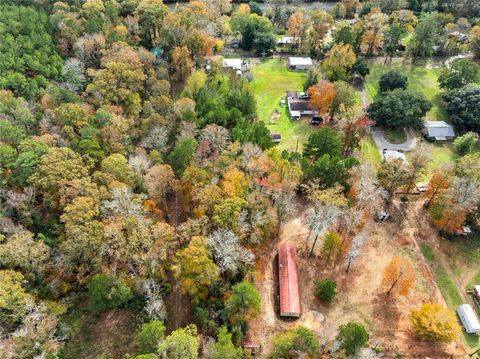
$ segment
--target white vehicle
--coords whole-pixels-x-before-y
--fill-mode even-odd
[[[389,220],[391,217],[390,213],[387,211],[380,211],[376,213],[375,218],[376,221],[381,222]]]
[[[475,334],[480,332],[480,323],[473,309],[470,304],[461,304],[457,309],[457,313],[462,324],[466,332],[470,334]]]

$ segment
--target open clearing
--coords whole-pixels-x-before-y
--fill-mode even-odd
[[[427,99],[431,101],[433,106],[431,110],[427,113],[426,118],[432,120],[447,120],[447,114],[443,106],[441,96],[441,90],[437,81],[443,66],[439,63],[434,64],[435,68],[427,68],[425,64],[418,64],[412,65],[409,63],[405,63],[403,58],[394,58],[391,63],[384,65],[382,59],[378,59],[374,61],[369,61],[370,70],[370,74],[366,76],[365,86],[366,94],[371,102],[379,95],[378,82],[381,75],[389,71],[396,70],[407,76],[408,79],[409,89],[424,94]]]
[[[252,65],[251,69],[253,76],[252,86],[257,102],[258,113],[259,119],[265,122],[272,133],[280,133],[282,137],[281,142],[278,147],[282,149],[295,150],[298,142],[298,149],[300,150],[314,128],[304,120],[296,121],[291,120],[288,116],[286,106],[280,107],[280,99],[285,96],[287,90],[296,90],[301,91],[303,88],[303,84],[307,77],[307,72],[292,71],[288,70],[285,59],[269,59],[267,60],[260,60]],[[270,124],[271,115],[276,109],[279,109],[281,115],[278,124]]]
[[[318,256],[309,259],[308,252],[311,242],[308,229],[303,225],[303,213],[283,225],[278,240],[257,250],[257,268],[254,281],[262,296],[262,315],[250,324],[252,338],[260,338],[263,352],[269,352],[268,344],[273,334],[301,325],[311,328],[319,335],[322,341],[335,338],[337,326],[353,320],[363,323],[371,334],[370,343],[374,344],[378,340],[386,352],[411,357],[420,357],[445,358],[453,355],[461,357],[466,353],[461,341],[447,345],[437,344],[433,347],[431,343],[418,340],[413,335],[410,320],[410,310],[425,302],[445,302],[417,241],[422,240],[419,235],[420,227],[428,226],[426,217],[422,216],[421,224],[417,220],[419,208],[415,202],[410,207],[402,209],[396,206],[392,209],[395,221],[379,224],[371,220],[365,225],[368,229],[367,238],[359,258],[347,276],[345,258],[340,259],[336,264]],[[278,244],[287,241],[294,242],[298,249],[298,265],[302,303],[302,317],[295,321],[280,319],[277,314],[275,292],[275,280],[273,267]],[[416,284],[407,297],[387,298],[379,288],[383,270],[394,255],[409,257],[417,272]],[[326,305],[314,297],[314,283],[316,279],[331,278],[337,282],[338,294],[331,305]],[[321,239],[316,248],[321,249]]]

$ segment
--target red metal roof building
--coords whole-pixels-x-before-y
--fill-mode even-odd
[[[284,243],[279,247],[278,252],[279,287],[280,316],[285,317],[299,317],[301,313],[300,302],[300,297],[298,279],[296,247],[292,244],[288,243]]]

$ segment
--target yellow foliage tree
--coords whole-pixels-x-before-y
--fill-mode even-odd
[[[408,295],[409,290],[413,285],[415,281],[415,271],[408,259],[401,257],[395,256],[385,268],[383,274],[381,285],[382,288],[387,290],[387,296],[394,292],[400,295]]]
[[[455,340],[459,337],[460,329],[456,316],[453,311],[439,304],[431,303],[425,303],[418,309],[412,310],[411,317],[413,328],[417,336],[422,339],[432,341],[450,342]]]

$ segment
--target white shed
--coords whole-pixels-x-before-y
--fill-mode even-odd
[[[288,65],[290,69],[299,70],[308,70],[312,68],[313,66],[313,62],[311,58],[309,57],[289,57],[288,61]]]
[[[480,323],[473,309],[470,304],[461,304],[457,309],[457,313],[459,317],[461,322],[465,329],[468,334],[474,334],[480,332]]]
[[[241,72],[242,68],[242,60],[239,58],[236,58],[232,59],[223,59],[223,61],[222,63],[224,68],[232,69],[237,71],[240,70]]]

